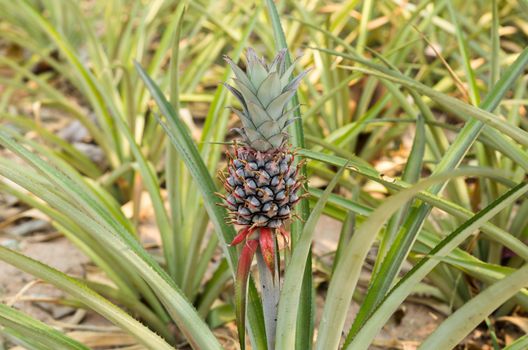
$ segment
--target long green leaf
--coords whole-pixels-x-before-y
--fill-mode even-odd
[[[419,347],[420,350],[427,350],[432,348],[447,349],[453,348],[461,341],[480,323],[492,312],[516,293],[522,288],[528,285],[528,263],[517,271],[489,287],[465,304],[440,325]]]
[[[228,249],[228,244],[233,238],[235,234],[233,227],[225,223],[225,218],[227,214],[224,208],[219,205],[223,203],[215,193],[217,190],[213,180],[201,157],[195,144],[188,132],[185,125],[179,117],[179,112],[175,110],[162,93],[159,88],[138,63],[136,63],[136,69],[152,95],[166,119],[166,122],[160,119],[159,122],[167,133],[173,146],[177,149],[197,183],[204,199],[204,205],[215,228],[222,247],[230,265],[232,271],[236,271],[236,249]]]
[[[303,149],[299,151],[299,154],[304,157],[320,161],[340,167],[349,162],[349,169],[356,173],[383,185],[389,189],[400,191],[410,187],[411,185],[399,179],[386,179],[379,174],[375,169],[360,162],[318,152]],[[501,243],[520,256],[523,260],[528,260],[528,247],[515,237],[502,229],[490,223],[486,223],[482,228],[483,233],[491,239]],[[440,209],[457,218],[468,220],[474,213],[459,205],[435,195],[428,191],[422,191],[417,194],[418,198],[431,205]],[[494,176],[492,172],[488,174],[492,177],[496,176],[496,171]],[[351,210],[358,209],[355,205]]]
[[[528,171],[528,154],[511,143],[506,137],[496,130],[485,126],[485,120],[492,119],[517,135],[523,145],[528,139],[523,138],[526,133],[512,125],[502,121],[498,117],[486,111],[492,111],[497,107],[513,84],[519,77],[528,63],[528,49],[524,50],[504,73],[479,108],[468,105],[454,98],[436,91],[400,73],[355,55],[345,54],[327,49],[313,48],[321,51],[356,61],[373,69],[371,70],[359,67],[348,67],[354,70],[358,70],[399,83],[409,88],[428,96],[463,120],[466,120],[469,115],[477,119],[470,120],[461,132],[468,135],[457,139],[464,140],[463,147],[449,147],[454,156],[444,157],[449,164],[457,164],[456,160],[463,157],[482,129],[484,133],[505,155],[518,162],[524,169]],[[475,115],[479,114],[478,119]],[[458,156],[454,157],[458,152]]]
[[[397,235],[395,244],[392,245],[380,268],[379,272],[372,281],[367,295],[348,335],[345,343],[348,344],[359,329],[372,310],[379,302],[388,290],[393,282],[411,246],[431,209],[430,205],[421,205],[412,210]],[[490,114],[487,110],[493,110],[501,100],[497,97],[503,96],[528,63],[528,48],[519,57],[497,84],[494,90],[489,93],[482,105],[483,110],[476,108],[429,88],[402,75],[388,70],[382,67],[383,74],[398,76],[397,80],[411,82],[411,85],[420,86],[416,90],[429,96],[434,100],[432,95],[439,96],[443,99],[453,99],[452,103],[456,103],[462,108],[472,108]],[[458,166],[485,125],[481,120],[470,120],[457,136],[435,169],[434,174],[450,171]],[[443,189],[446,184],[438,183],[430,190],[435,195]],[[526,156],[526,152],[518,150],[515,154]],[[428,91],[430,95],[423,91]]]
[[[472,234],[477,229],[503,209],[512,203],[528,191],[528,184],[520,184],[515,187],[492,203],[487,207],[475,215],[444,239],[430,251],[428,255],[417,264],[404,277],[391,291],[387,297],[382,301],[361,329],[349,344],[346,349],[367,349],[376,335],[397,308],[413,290],[413,289],[421,280],[425,278],[430,271],[442,261],[439,258],[446,256]]]
[[[165,272],[154,260],[124,228],[113,220],[108,214],[81,189],[66,176],[56,169],[24,148],[15,143],[1,131],[0,134],[0,143],[7,147],[30,163],[36,170],[42,173],[51,181],[60,195],[53,195],[47,189],[26,181],[23,185],[62,212],[76,218],[79,225],[89,231],[93,232],[101,242],[113,247],[116,254],[135,268],[139,275],[149,286],[161,301],[187,338],[194,346],[215,349],[220,348],[219,343],[193,307],[185,298],[179,289]],[[3,175],[9,178],[16,183],[25,182],[24,178],[13,169],[1,169]],[[69,195],[67,199],[75,202],[71,203],[64,198],[64,194]]]
[[[311,339],[313,330],[312,293],[312,284],[311,253],[307,258],[307,262],[302,283],[302,293],[299,299],[300,307],[298,315],[297,330],[297,341],[295,347],[296,349],[307,350],[311,349],[312,345]],[[285,62],[286,66],[290,66],[292,63],[285,34],[282,26],[277,8],[272,0],[266,0],[266,3],[274,34],[276,49],[286,49]],[[304,231],[303,221],[307,220],[309,213],[308,200],[302,199],[298,205],[296,211],[299,215],[301,219],[293,222],[291,226],[292,246],[295,250],[295,244]],[[297,120],[291,124],[289,128],[291,137],[291,142],[293,147],[304,147],[305,144],[303,127],[300,110],[296,109],[293,114]],[[297,91],[293,97],[292,102],[294,106],[300,105]],[[307,177],[306,166],[303,165],[300,172],[301,176]],[[301,189],[301,195],[304,190]]]
[[[476,82],[475,73],[471,65],[471,61],[468,47],[466,38],[465,38],[458,20],[457,17],[457,13],[456,13],[451,0],[446,0],[447,6],[456,30],[456,35],[462,60],[467,82],[470,88],[470,95],[471,103],[476,106],[479,105],[480,101],[479,90]]]
[[[528,348],[528,335],[525,335],[519,338],[509,345],[503,348],[503,350],[523,350],[527,348]]]
[[[23,271],[42,279],[71,295],[80,301],[85,305],[102,315],[113,323],[137,338],[138,341],[150,349],[155,350],[173,350],[174,348],[168,344],[159,336],[145,327],[139,322],[113,304],[96,293],[85,285],[59,271],[7,248],[0,246],[0,260],[4,261],[18,268]]]
[[[0,303],[0,325],[13,329],[22,334],[27,338],[39,341],[53,348],[68,350],[89,350],[89,348],[51,327],[15,309]]]
[[[343,166],[336,174],[332,180],[328,185],[316,204],[304,226],[303,232],[292,254],[290,262],[286,268],[283,287],[280,295],[278,317],[276,347],[277,350],[286,350],[295,348],[298,311],[300,306],[298,301],[301,296],[302,288],[302,279],[305,269],[311,246],[313,233],[316,227],[317,222],[331,193],[341,177],[347,166]],[[305,340],[311,343],[311,339]]]
[[[40,342],[30,338],[27,334],[19,332],[17,330],[10,328],[4,328],[1,332],[7,339],[16,344],[23,347],[28,350],[55,350],[57,347],[50,347]]]
[[[420,115],[418,115],[416,126],[416,131],[411,150],[403,174],[403,180],[410,183],[414,183],[419,180],[422,169],[423,160],[425,149],[425,131],[424,118]],[[388,249],[392,243],[396,235],[402,219],[409,209],[411,203],[406,203],[390,220],[387,229],[380,242],[375,266],[373,270],[375,274]]]
[[[338,263],[329,286],[327,297],[319,330],[317,345],[317,350],[328,350],[337,349],[351,299],[355,289],[364,260],[378,233],[388,219],[405,203],[421,191],[436,183],[442,183],[457,176],[470,175],[476,175],[474,171],[464,171],[458,170],[447,174],[434,176],[398,193],[388,199],[373,212],[352,237]],[[480,175],[490,174],[490,171],[482,171]]]
[[[184,252],[184,245],[182,235],[181,218],[183,214],[183,209],[180,205],[180,200],[176,197],[179,195],[178,178],[177,172],[178,168],[177,164],[178,162],[176,153],[172,145],[168,143],[166,153],[166,183],[171,212],[171,219],[172,228],[171,233],[163,245],[168,244],[174,246],[171,250],[174,255],[172,255],[173,277],[181,286],[183,283]],[[169,67],[170,83],[170,90],[169,99],[176,111],[180,109],[179,90],[179,76],[180,42],[184,13],[184,2],[180,2],[177,9],[177,19],[172,40],[172,49]]]

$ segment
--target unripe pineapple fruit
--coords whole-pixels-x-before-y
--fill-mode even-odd
[[[297,191],[301,185],[298,176],[298,166],[294,165],[294,157],[288,143],[287,126],[294,121],[293,112],[298,106],[287,108],[298,86],[306,71],[300,74],[290,81],[294,66],[285,67],[285,51],[281,50],[270,64],[257,56],[254,50],[248,48],[246,71],[241,70],[229,57],[225,58],[234,71],[236,88],[225,83],[225,85],[241,103],[242,110],[233,109],[242,122],[242,128],[235,129],[242,136],[241,144],[235,143],[232,153],[228,154],[228,169],[225,175],[224,184],[227,194],[224,199],[233,223],[249,227],[253,229],[265,227],[270,228],[282,228],[286,220],[291,218],[293,206],[299,201]]]

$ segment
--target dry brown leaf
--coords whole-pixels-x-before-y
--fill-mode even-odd
[[[137,345],[137,340],[131,335],[125,333],[107,332],[74,331],[66,333],[68,336],[82,343],[91,348],[105,348],[119,346],[126,346]]]
[[[505,316],[497,319],[496,322],[506,322],[512,324],[516,326],[523,331],[523,332],[528,333],[528,318],[521,317],[517,316]]]

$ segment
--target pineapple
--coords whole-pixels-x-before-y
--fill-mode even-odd
[[[242,122],[242,127],[236,130],[242,137],[241,143],[235,142],[232,153],[228,153],[227,173],[221,175],[227,195],[222,196],[225,206],[228,210],[231,222],[242,227],[231,243],[231,247],[245,241],[239,260],[235,285],[236,314],[239,339],[242,349],[245,343],[245,310],[247,282],[253,257],[256,252],[260,253],[275,284],[263,290],[263,298],[268,298],[268,304],[276,306],[269,309],[265,307],[266,331],[269,349],[273,349],[274,337],[276,324],[277,302],[270,302],[279,295],[278,268],[275,253],[275,234],[280,233],[286,241],[287,233],[284,227],[286,221],[292,217],[293,207],[301,198],[296,194],[302,182],[298,175],[300,164],[294,165],[294,155],[288,142],[287,126],[294,121],[293,113],[298,106],[287,108],[301,80],[305,76],[306,70],[290,81],[294,66],[285,67],[286,50],[281,50],[270,64],[257,56],[254,50],[248,48],[247,55],[246,73],[229,58],[225,58],[234,71],[236,88],[226,84],[225,85],[241,103],[242,110],[233,109]]]
[[[292,217],[292,209],[299,200],[297,192],[302,183],[298,178],[298,166],[293,165],[294,156],[289,146],[287,128],[295,119],[292,115],[297,106],[286,109],[301,80],[308,71],[303,72],[290,81],[294,66],[285,67],[285,50],[281,50],[270,64],[258,57],[253,49],[249,48],[247,52],[247,67],[245,72],[241,69],[229,58],[225,58],[232,68],[236,76],[234,80],[237,88],[224,84],[242,104],[242,110],[233,109],[242,122],[242,127],[235,130],[242,136],[242,144],[235,143],[232,154],[228,154],[228,170],[224,178],[224,185],[227,195],[223,198],[233,223],[246,227],[232,244],[237,244],[258,228],[283,229],[285,222]]]

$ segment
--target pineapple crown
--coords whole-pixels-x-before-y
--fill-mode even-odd
[[[255,150],[265,152],[277,149],[284,145],[289,136],[285,129],[297,118],[292,118],[293,113],[299,106],[295,106],[287,110],[287,106],[293,97],[302,79],[308,71],[304,71],[290,81],[294,68],[294,63],[289,67],[285,66],[286,49],[280,50],[271,63],[267,64],[263,58],[258,57],[256,53],[252,48],[248,48],[246,56],[247,63],[245,72],[240,68],[228,57],[224,57],[232,69],[236,77],[234,79],[237,89],[230,85],[224,84],[242,104],[242,111],[232,108],[241,120],[243,127],[235,130],[240,134],[247,145]]]

